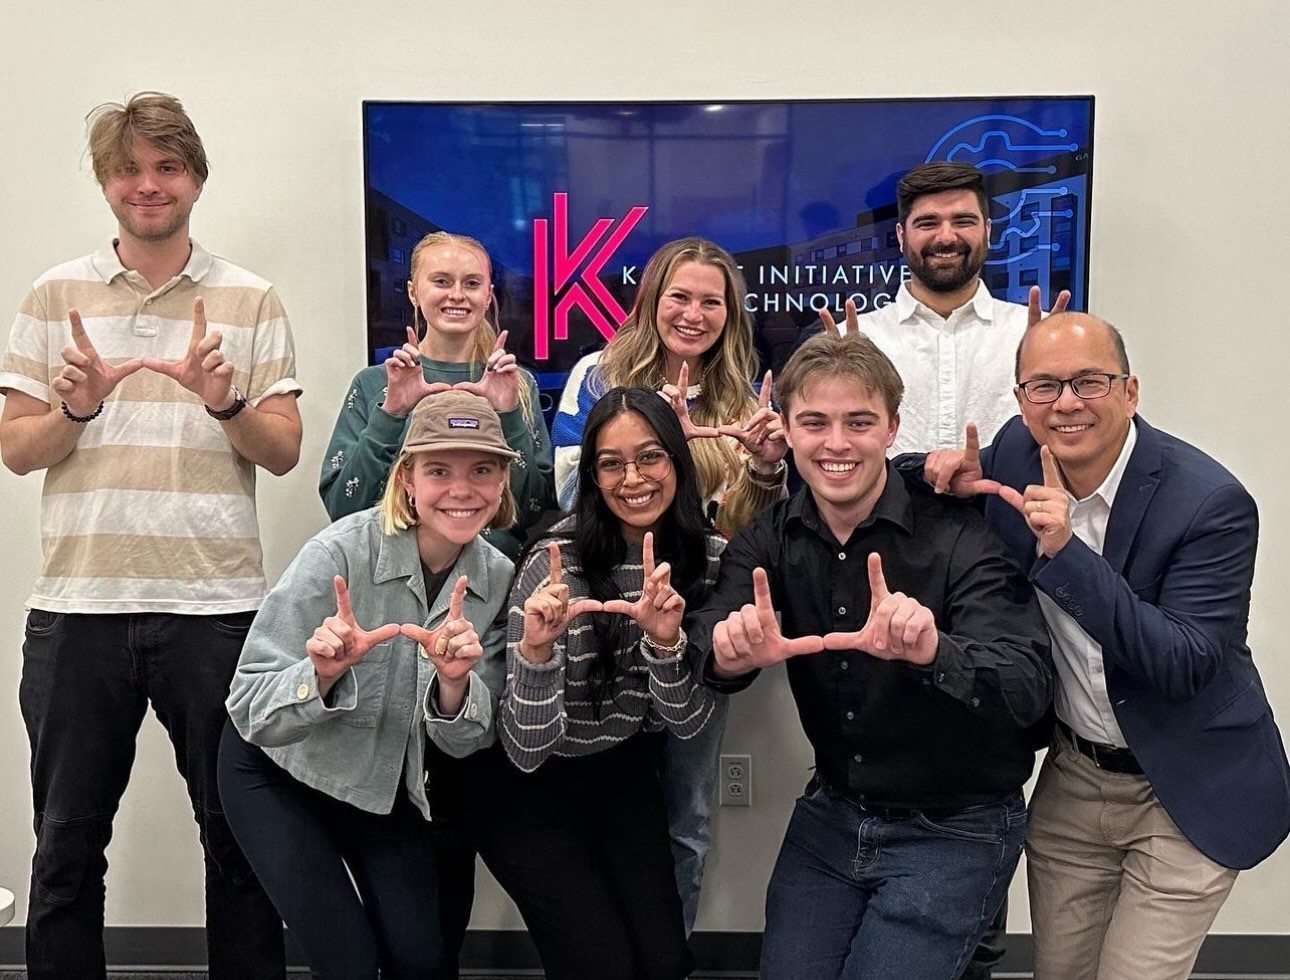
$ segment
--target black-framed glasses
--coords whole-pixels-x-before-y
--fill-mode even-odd
[[[643,480],[656,483],[662,482],[672,470],[672,462],[670,454],[660,449],[647,449],[638,454],[634,460],[625,460],[612,456],[599,457],[592,466],[595,483],[599,488],[607,490],[615,489],[623,483],[629,466],[634,466],[639,477]]]
[[[1082,400],[1090,400],[1104,397],[1110,393],[1113,382],[1129,378],[1129,374],[1095,373],[1087,373],[1072,378],[1058,379],[1042,378],[1017,384],[1026,399],[1033,404],[1051,404],[1059,399],[1065,386],[1069,386],[1076,397]]]

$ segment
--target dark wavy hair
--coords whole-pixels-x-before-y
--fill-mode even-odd
[[[708,594],[704,579],[707,568],[706,536],[711,529],[699,490],[696,469],[678,419],[669,403],[651,388],[619,386],[607,391],[590,410],[582,436],[578,494],[572,512],[576,522],[571,531],[558,532],[533,543],[529,549],[544,548],[552,538],[570,543],[591,597],[602,601],[623,598],[613,579],[613,573],[626,559],[628,546],[619,520],[609,508],[595,481],[596,446],[601,429],[623,413],[637,413],[653,431],[664,450],[670,455],[676,478],[676,493],[654,534],[655,561],[671,563],[671,586],[684,597],[688,611],[699,607]],[[588,692],[597,718],[605,698],[612,698],[619,670],[616,654],[624,642],[624,618],[616,615],[593,615],[593,627],[598,653],[589,673]]]

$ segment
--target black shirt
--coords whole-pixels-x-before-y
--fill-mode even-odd
[[[1047,629],[1031,587],[1005,557],[1003,546],[970,503],[928,492],[910,491],[889,464],[885,488],[869,517],[841,544],[820,517],[809,487],[765,510],[730,542],[723,556],[716,587],[696,617],[689,640],[708,652],[705,684],[730,693],[750,685],[756,672],[731,680],[716,677],[711,670],[711,628],[752,599],[752,569],[765,568],[784,636],[790,638],[861,629],[869,616],[870,596],[866,564],[869,552],[879,553],[889,590],[911,595],[932,611],[940,635],[936,659],[927,667],[879,659],[861,651],[827,651],[788,660],[788,677],[806,735],[814,748],[818,775],[831,787],[863,804],[888,807],[957,808],[995,800],[1020,788],[1033,770],[1034,748],[1025,730],[1041,720],[1052,699],[1053,674]]]

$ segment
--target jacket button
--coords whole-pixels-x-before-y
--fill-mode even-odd
[[[298,700],[306,700],[310,695],[310,688],[308,684],[302,683],[298,686],[296,693]]]

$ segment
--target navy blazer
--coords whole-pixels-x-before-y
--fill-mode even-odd
[[[986,516],[1035,587],[1057,602],[1102,649],[1108,690],[1117,722],[1163,806],[1186,837],[1204,854],[1226,867],[1245,870],[1269,856],[1290,832],[1290,766],[1246,638],[1259,520],[1253,498],[1225,468],[1196,448],[1137,419],[1137,443],[1129,459],[1109,517],[1102,556],[1075,536],[1052,560],[1037,555],[1036,539],[1019,513],[996,495],[986,498]],[[1019,417],[1011,419],[982,454],[984,475],[1020,490],[1043,482],[1038,446]]]

